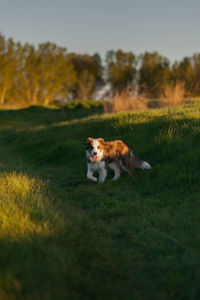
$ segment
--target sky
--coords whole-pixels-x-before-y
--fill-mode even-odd
[[[200,0],[88,0],[0,0],[0,33],[7,38],[12,37],[16,42],[19,41],[23,44],[26,42],[36,45],[49,41],[54,42],[59,46],[66,47],[68,52],[85,53],[92,55],[97,51],[104,61],[106,51],[122,49],[124,51],[130,51],[137,55],[144,53],[146,51],[156,51],[160,54],[168,58],[172,63],[176,60],[180,61],[183,57],[192,55],[200,50]]]

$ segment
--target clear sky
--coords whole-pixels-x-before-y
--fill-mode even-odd
[[[66,47],[70,52],[94,54],[95,52],[99,52],[103,60],[107,50],[114,50],[121,49],[125,51],[131,51],[135,54],[138,55],[147,51],[157,51],[161,54],[169,58],[172,63],[175,60],[180,60],[185,56],[189,56],[196,52],[200,52],[200,0],[98,0],[0,0],[0,31],[6,38],[13,37],[15,41],[19,41],[23,43],[28,42],[36,45],[48,41],[54,42],[60,46]]]

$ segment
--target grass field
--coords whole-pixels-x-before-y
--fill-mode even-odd
[[[200,106],[192,106],[183,108],[176,108],[104,115],[96,110],[79,110],[67,112],[39,107],[32,107],[20,110],[0,110],[0,271],[0,299],[28,299],[32,300],[67,299],[143,299],[179,299],[183,300],[200,299],[200,142]],[[123,139],[132,147],[136,155],[150,163],[154,169],[150,171],[136,170],[134,178],[123,172],[118,182],[111,182],[112,170],[104,184],[96,184],[86,179],[86,162],[83,142],[89,136],[109,139]]]

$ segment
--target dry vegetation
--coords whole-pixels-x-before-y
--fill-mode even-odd
[[[153,99],[148,97],[148,93],[137,96],[133,94],[135,93],[132,90],[131,92],[126,90],[120,93],[117,93],[115,97],[109,101],[105,101],[103,104],[104,110],[106,113],[124,111],[128,111],[141,110],[175,106],[190,104],[199,103],[199,97],[194,98],[190,94],[186,92],[184,82],[179,81],[173,86],[169,86],[165,87],[164,92],[160,96],[160,98]]]
[[[110,101],[104,102],[104,110],[106,113],[123,111],[136,110],[141,109],[145,109],[147,108],[147,104],[146,104],[144,99],[134,98],[129,98],[115,97],[114,99]]]
[[[165,105],[169,106],[173,106],[180,105],[184,103],[186,94],[185,87],[185,86],[184,82],[178,82],[173,86],[166,86],[164,90],[164,92],[161,96]],[[187,97],[189,96],[188,94]]]

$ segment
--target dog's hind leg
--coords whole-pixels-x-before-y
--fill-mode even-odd
[[[134,171],[132,165],[131,165],[129,160],[125,158],[123,158],[121,159],[122,163],[122,168],[124,168],[129,174],[133,176],[134,175]]]
[[[114,174],[115,172],[113,179],[111,180],[115,180],[119,179],[120,175],[121,172],[119,167],[115,162],[111,162],[109,165],[109,166],[113,171],[114,169]]]

